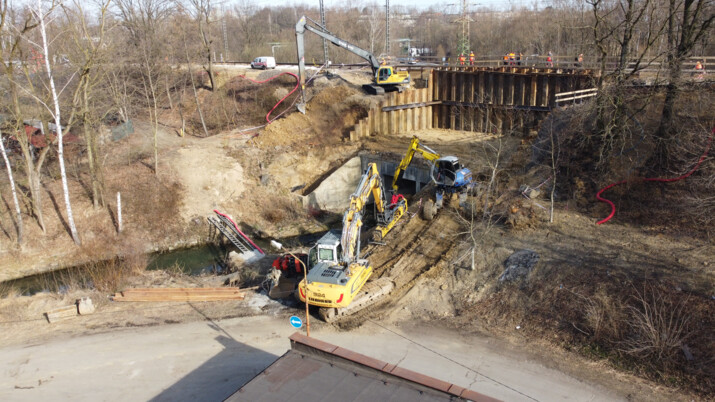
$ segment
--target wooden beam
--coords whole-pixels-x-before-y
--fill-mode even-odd
[[[246,297],[243,289],[224,287],[226,288],[141,288],[129,289],[116,293],[112,298],[113,301],[207,301],[232,300],[242,300]]]

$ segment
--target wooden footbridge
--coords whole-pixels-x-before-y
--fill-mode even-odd
[[[350,135],[351,140],[371,135],[396,134],[422,129],[435,128],[502,134],[534,127],[557,105],[566,101],[578,101],[595,95],[595,73],[588,69],[540,69],[529,67],[471,67],[441,67],[431,71],[427,79],[427,88],[408,90],[401,93],[392,93],[375,108],[369,110],[367,117],[358,122]]]

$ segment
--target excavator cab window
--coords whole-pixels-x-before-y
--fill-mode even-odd
[[[391,69],[389,68],[380,68],[378,72],[378,80],[381,81],[387,80],[390,77],[391,73]]]
[[[317,265],[318,261],[318,256],[317,249],[318,248],[314,247],[310,249],[309,253],[308,266],[312,268],[313,267]]]
[[[318,258],[321,262],[327,260],[331,261],[335,260],[333,250],[324,248],[320,248],[319,247],[318,252],[319,253]]]

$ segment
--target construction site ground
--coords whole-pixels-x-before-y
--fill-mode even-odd
[[[622,286],[624,294],[632,293],[634,279],[651,278],[674,294],[690,293],[687,303],[695,336],[687,339],[690,352],[711,363],[715,346],[711,331],[715,309],[710,298],[715,284],[712,261],[715,245],[701,231],[689,230],[686,217],[668,216],[677,225],[667,225],[646,213],[624,210],[605,226],[594,224],[610,212],[588,192],[578,193],[555,205],[553,223],[549,222],[547,195],[526,199],[519,190],[522,185],[537,186],[549,178],[548,170],[526,172],[524,168],[531,157],[531,139],[517,135],[500,136],[445,130],[430,130],[349,142],[346,134],[377,100],[363,94],[358,86],[368,80],[359,72],[315,79],[308,90],[310,100],[305,116],[292,111],[264,128],[242,131],[246,127],[259,126],[272,104],[256,102],[258,91],[278,100],[294,86],[289,78],[263,87],[234,76],[242,74],[259,80],[276,74],[236,67],[224,70],[226,83],[247,96],[241,99],[248,115],[239,128],[204,135],[198,128],[180,137],[178,114],[167,107],[158,130],[159,163],[156,175],[153,169],[153,136],[150,124],[137,118],[134,135],[113,144],[105,162],[107,208],[93,208],[78,180],[70,181],[75,220],[84,244],[75,247],[67,231],[60,181],[45,183],[47,235],[26,215],[24,245],[16,246],[6,183],[1,181],[4,204],[0,209],[0,280],[10,280],[60,266],[70,266],[131,254],[139,267],[143,253],[203,244],[209,235],[206,220],[214,208],[229,214],[255,238],[278,239],[322,231],[339,224],[340,215],[306,208],[300,198],[360,151],[399,160],[413,135],[443,154],[457,155],[473,171],[483,193],[492,192],[495,198],[487,204],[503,220],[483,221],[483,198],[472,199],[473,216],[457,213],[455,200],[428,223],[418,213],[426,191],[410,198],[410,219],[399,224],[381,245],[368,245],[365,250],[378,276],[388,273],[397,279],[398,290],[378,306],[331,325],[312,318],[314,335],[326,340],[387,361],[494,396],[510,400],[569,398],[603,400],[692,400],[712,396],[712,377],[695,388],[686,378],[707,378],[713,367],[697,368],[669,384],[650,371],[616,360],[580,339],[577,312],[587,310],[608,290]],[[39,398],[45,386],[55,395],[74,395],[77,388],[101,399],[114,399],[134,387],[130,399],[147,399],[158,395],[173,399],[194,384],[206,384],[237,369],[245,381],[288,348],[289,316],[301,314],[302,305],[293,300],[271,301],[261,291],[251,291],[245,300],[196,303],[117,303],[107,299],[116,289],[85,289],[69,286],[64,291],[22,296],[0,284],[0,351],[14,358],[3,362],[1,399],[22,399],[21,391]],[[84,374],[100,364],[95,354],[64,351],[81,349],[84,342],[109,351],[130,348],[139,357],[120,360],[94,372],[117,376],[115,386],[78,385],[57,362],[40,360],[22,351],[35,350],[73,362],[64,368]],[[220,286],[223,279],[209,276],[190,277],[171,271],[138,272],[110,283],[116,287],[169,287]],[[499,281],[507,256],[524,249],[536,251],[540,260],[526,278],[513,282]],[[48,324],[41,314],[89,295],[98,309],[94,314]],[[405,351],[422,348],[450,357],[450,364],[469,367],[444,379],[430,358],[408,359],[388,349],[398,342]],[[239,284],[258,285],[280,251],[272,250],[261,262],[241,267]],[[228,361],[246,347],[264,352],[249,370]],[[166,368],[149,370],[156,343],[168,343]],[[122,193],[123,231],[117,234],[116,193]],[[618,192],[618,207],[632,207],[635,202]],[[215,356],[228,356],[210,370],[205,363]],[[487,184],[495,169],[502,172],[492,188]],[[200,98],[208,105],[216,101],[204,90]],[[224,384],[241,385],[235,377]]]

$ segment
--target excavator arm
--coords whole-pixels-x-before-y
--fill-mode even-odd
[[[302,16],[296,24],[296,38],[300,86],[303,93],[305,84],[305,61],[304,34],[306,30],[315,34],[329,41],[335,45],[351,52],[367,60],[371,67],[374,76],[380,67],[380,63],[373,54],[361,48],[341,39],[330,33],[322,27],[318,28],[307,24],[306,16]],[[305,96],[302,94],[302,104],[305,105]]]
[[[415,135],[412,139],[408,149],[405,155],[396,169],[393,178],[392,187],[393,191],[398,191],[398,181],[403,172],[409,167],[416,151],[417,152],[421,153],[424,158],[429,161],[432,162],[440,158],[440,154],[425,145],[421,145],[419,140]]]
[[[381,176],[375,163],[370,163],[354,193],[351,195],[350,204],[343,217],[343,230],[341,238],[341,242],[343,249],[342,262],[349,263],[359,258],[360,241],[359,236],[362,223],[362,211],[372,193],[378,215],[378,225],[376,229],[380,234],[380,239],[388,232],[401,217],[407,209],[406,199],[399,195],[395,200],[388,203]]]

